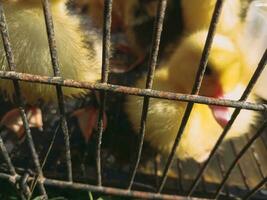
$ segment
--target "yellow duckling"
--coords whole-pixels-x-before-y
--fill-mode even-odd
[[[181,0],[182,14],[184,25],[185,32],[193,32],[208,28],[210,24],[211,20],[217,0]],[[219,20],[218,28],[217,29],[219,32],[226,33],[234,29],[240,25],[241,5],[241,0],[225,0]]]
[[[168,59],[169,54],[173,49],[173,45],[174,41],[180,40],[184,34],[189,34],[204,29],[208,30],[217,0],[168,0],[167,5],[166,12],[164,21],[160,47],[160,60],[164,59],[164,60]],[[157,9],[159,1],[153,0],[148,1],[136,0],[125,1],[121,7],[120,12],[123,17],[124,30],[129,43],[129,47],[131,51],[139,60],[143,60],[146,54],[149,52],[152,41],[153,33],[153,27],[156,19]],[[232,34],[230,35],[240,34],[242,26],[242,19],[241,14],[243,9],[243,4],[249,0],[226,0],[224,3],[218,26],[217,31],[224,34]],[[93,18],[98,19],[94,15]]]
[[[14,55],[17,72],[29,73],[38,75],[53,76],[53,70],[51,62],[50,54],[44,16],[41,1],[31,0],[3,0],[2,3],[6,19],[9,32],[11,45]],[[101,42],[97,37],[95,33],[90,33],[90,36],[84,34],[80,26],[78,18],[69,14],[65,4],[67,0],[51,0],[51,9],[53,17],[56,44],[58,55],[60,72],[62,77],[66,79],[72,79],[80,81],[95,82],[100,79],[101,65]],[[57,101],[55,86],[40,84],[20,82],[21,93],[23,97],[29,105],[34,105],[40,100],[48,103]],[[14,93],[13,84],[11,80],[0,80],[0,89],[5,93],[8,98],[12,100]],[[87,90],[63,87],[63,92],[64,96],[69,97],[79,96],[85,94]],[[1,57],[0,70],[9,70],[5,55],[3,44],[0,44],[0,55]]]
[[[44,17],[42,8],[41,1],[30,0],[24,1],[21,0],[17,1],[4,0],[3,5],[10,37],[10,41],[14,54],[17,72],[22,72],[40,75],[53,76],[53,70],[50,56],[47,36]],[[100,79],[101,62],[100,47],[96,36],[88,37],[91,48],[87,48],[85,43],[86,37],[79,27],[79,21],[76,17],[69,14],[65,6],[65,0],[52,0],[51,7],[53,18],[55,32],[55,36],[58,53],[60,71],[63,78],[72,79],[82,81],[94,82]],[[56,94],[54,86],[21,82],[20,85],[23,96],[29,104],[34,104],[39,98],[47,102],[56,100]],[[13,96],[13,86],[11,81],[1,80],[0,87],[7,95],[11,100]],[[69,88],[63,88],[64,95],[69,97],[79,95],[86,92],[84,90]],[[1,44],[0,49],[2,63],[0,70],[8,70],[8,67],[3,46]]]
[[[206,96],[238,100],[241,96],[249,80],[251,73],[245,62],[240,50],[231,39],[223,35],[217,34],[214,39],[205,76],[203,82],[200,94]],[[233,109],[224,107],[195,104],[176,153],[177,157],[184,160],[191,158],[199,162],[206,160],[210,151],[215,144],[224,127],[229,120]],[[205,30],[191,35],[183,39],[172,55],[169,61],[160,69],[156,71],[153,89],[158,90],[181,93],[190,93],[192,89],[194,81],[198,68],[207,33]],[[149,142],[153,147],[166,154],[170,153],[172,147],[180,125],[187,103],[174,101],[151,98],[147,117],[145,140]],[[130,96],[126,99],[125,110],[135,132],[139,131],[143,98],[135,96]],[[249,125],[253,120],[254,115],[252,111],[243,110],[240,114],[228,135],[226,139],[234,138],[246,133],[249,129]],[[135,87],[144,88],[146,80],[145,76],[136,82]],[[249,100],[254,102],[254,96],[252,95]]]

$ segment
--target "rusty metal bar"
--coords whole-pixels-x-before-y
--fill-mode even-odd
[[[32,137],[31,132],[27,118],[24,107],[23,100],[21,95],[20,88],[18,81],[19,80],[13,80],[13,83],[16,96],[16,103],[18,106],[25,130],[28,144],[31,151],[32,156],[34,163],[38,176],[38,183],[41,193],[44,197],[47,200],[47,196],[46,191],[43,184],[43,173],[40,164],[37,152],[36,151]],[[9,69],[12,71],[15,71],[16,67],[14,59],[14,57],[9,39],[9,35],[6,21],[3,9],[2,3],[0,0],[0,24],[1,34],[5,51]]]
[[[267,177],[265,177],[259,184],[255,186],[256,187],[252,189],[243,199],[244,200],[248,200],[249,199],[260,189],[267,183]]]
[[[217,0],[213,14],[211,22],[203,51],[202,54],[200,62],[199,67],[192,90],[191,94],[196,95],[199,93],[202,82],[206,68],[210,51],[218,22],[219,18],[222,8],[224,0]],[[182,121],[180,126],[176,137],[174,143],[172,150],[170,154],[165,168],[163,174],[158,190],[159,194],[162,191],[166,181],[168,172],[173,162],[175,155],[175,153],[179,144],[181,138],[192,110],[193,108],[194,103],[190,102],[187,106],[185,112],[183,116]]]
[[[28,82],[47,84],[58,85],[68,87],[80,88],[92,90],[99,90],[108,91],[116,93],[120,93],[132,95],[143,96],[147,96],[155,98],[165,99],[186,102],[192,102],[200,104],[213,105],[236,108],[240,108],[248,110],[261,111],[265,111],[267,108],[266,104],[253,103],[242,101],[223,99],[218,99],[210,97],[206,97],[197,95],[184,94],[180,93],[165,92],[157,90],[143,89],[136,88],[117,85],[97,83],[82,82],[69,79],[65,79],[58,77],[54,77],[35,75],[24,73],[15,72],[9,71],[0,71],[0,78],[5,79],[18,80]]]
[[[215,194],[215,198],[217,199],[218,198],[223,187],[225,183],[228,179],[232,171],[239,162],[242,157],[248,150],[256,140],[257,139],[259,138],[262,133],[263,135],[263,133],[267,126],[267,121],[265,121],[261,126],[257,132],[249,141],[241,150],[236,156],[234,160],[231,164],[224,177]]]
[[[85,191],[96,192],[105,194],[114,195],[120,196],[137,198],[148,199],[157,199],[162,200],[160,199],[169,200],[184,200],[184,197],[175,195],[160,194],[148,192],[136,191],[132,191],[124,189],[120,189],[109,187],[102,187],[86,184],[77,183],[73,182],[73,183],[51,179],[45,179],[44,182],[45,185],[64,189],[72,189],[81,191]],[[11,176],[7,174],[1,173],[0,174],[0,178],[8,180]],[[15,178],[18,180],[22,177],[20,176],[19,176]],[[27,180],[31,180],[34,178],[30,178]],[[197,198],[193,198],[197,200],[199,199]]]
[[[104,3],[104,13],[103,34],[103,41],[102,62],[101,83],[106,84],[108,83],[109,69],[110,48],[111,44],[110,39],[111,41],[111,25],[112,19],[111,15],[112,11],[112,1],[114,0],[105,0]],[[96,164],[97,168],[96,169],[98,185],[102,187],[101,162],[101,149],[103,130],[104,132],[103,123],[103,117],[105,113],[106,95],[106,91],[101,91],[100,94],[100,106],[98,120],[98,129],[97,133],[98,139],[96,150]]]
[[[45,19],[47,33],[50,52],[53,70],[54,72],[54,76],[59,77],[61,76],[59,66],[58,56],[56,47],[56,43],[54,29],[52,16],[50,6],[49,0],[42,0],[43,8],[44,15]],[[63,92],[61,87],[57,85],[56,88],[58,103],[60,114],[60,121],[62,130],[64,135],[65,149],[66,162],[67,166],[67,171],[68,179],[71,183],[72,179],[72,168],[71,157],[70,146],[69,135],[66,117],[65,114],[64,101]]]
[[[211,160],[214,156],[219,146],[222,142],[224,138],[230,129],[232,125],[237,117],[241,110],[240,108],[236,108],[232,115],[230,120],[225,127],[221,135],[217,141],[214,147],[211,152],[209,157],[205,163],[204,163],[195,180],[190,188],[189,193],[188,191],[188,196],[192,195],[192,194],[194,191],[200,180],[201,176],[207,168]],[[245,101],[250,93],[265,67],[267,62],[267,49],[266,49],[260,61],[258,66],[249,83],[245,90],[240,99],[240,101]]]
[[[166,8],[167,4],[167,0],[160,0],[158,3],[158,8],[157,16],[155,21],[153,34],[152,47],[150,53],[149,66],[147,78],[146,83],[146,89],[152,89],[155,70],[157,63],[159,49],[160,41],[165,13]],[[149,97],[145,96],[147,97],[144,97],[142,111],[140,126],[139,135],[139,143],[136,156],[135,162],[134,162],[132,170],[130,174],[130,182],[128,187],[129,191],[132,187],[141,157],[143,145],[145,134],[145,129],[149,104]]]

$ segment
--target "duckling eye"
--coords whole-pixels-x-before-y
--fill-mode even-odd
[[[209,65],[208,64],[205,71],[205,75],[209,76],[213,74],[213,71]]]

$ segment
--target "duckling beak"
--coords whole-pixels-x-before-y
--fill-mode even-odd
[[[227,124],[229,121],[231,117],[231,113],[229,108],[227,107],[213,105],[209,105],[210,108],[215,119],[222,128],[224,128]],[[216,89],[213,94],[212,97],[220,99],[223,99],[225,96],[223,92],[223,90],[221,84],[217,82],[216,85]]]
[[[223,129],[227,124],[229,121],[231,117],[230,111],[228,107],[217,106],[211,105],[213,106],[209,106],[212,111],[212,113],[215,119],[219,124]]]

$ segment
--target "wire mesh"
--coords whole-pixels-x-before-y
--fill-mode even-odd
[[[17,183],[22,182],[21,186],[17,188],[22,199],[26,199],[33,194],[25,195],[28,189],[27,185],[35,181],[37,176],[37,181],[41,194],[46,200],[48,197],[46,191],[45,186],[53,186],[59,188],[97,192],[112,195],[149,199],[184,199],[184,196],[209,197],[219,198],[220,196],[226,196],[230,198],[231,187],[225,185],[233,170],[237,165],[243,177],[243,181],[247,188],[241,191],[246,191],[247,193],[243,198],[248,199],[254,195],[266,184],[267,180],[259,160],[253,147],[254,142],[261,137],[267,125],[266,121],[261,125],[256,134],[249,138],[247,136],[247,144],[238,152],[232,142],[231,145],[236,155],[229,168],[225,168],[223,161],[219,155],[217,159],[221,173],[222,179],[216,186],[215,192],[210,192],[204,178],[204,173],[215,156],[218,149],[224,138],[242,109],[257,111],[266,111],[266,104],[260,103],[254,103],[246,102],[247,98],[266,65],[267,59],[267,49],[262,57],[256,70],[241,98],[238,101],[234,100],[218,99],[210,97],[206,97],[198,95],[206,68],[210,51],[224,0],[217,0],[199,67],[191,94],[183,94],[153,90],[152,91],[153,79],[157,63],[165,12],[167,5],[167,0],[159,0],[157,15],[154,25],[154,35],[151,50],[151,55],[149,61],[146,88],[142,89],[110,84],[108,83],[109,75],[109,69],[112,12],[112,0],[105,0],[103,32],[102,74],[101,83],[90,83],[61,78],[60,75],[57,51],[52,17],[48,0],[42,0],[52,65],[54,73],[54,77],[42,76],[16,72],[16,68],[11,46],[9,42],[8,31],[1,1],[0,3],[0,25],[3,42],[10,71],[0,71],[0,78],[5,79],[12,80],[15,88],[17,99],[17,105],[20,110],[26,134],[26,138],[31,151],[35,166],[36,171],[34,175],[24,174],[22,176],[14,166],[8,153],[1,136],[0,137],[0,152],[3,156],[7,166],[8,172],[0,172],[0,179],[7,180],[17,187]],[[130,181],[125,189],[114,187],[103,186],[102,175],[101,151],[103,128],[103,118],[107,96],[107,92],[141,96],[144,98],[140,132],[136,157],[130,172]],[[64,135],[66,163],[67,163],[67,173],[68,181],[62,181],[54,179],[45,178],[42,169],[38,155],[35,148],[28,121],[26,115],[19,85],[19,81],[54,85],[57,91],[58,103],[62,131]],[[183,183],[182,175],[183,171],[182,165],[178,160],[177,167],[179,176],[176,180],[179,190],[179,194],[162,194],[162,192],[168,177],[168,173],[174,160],[175,153],[193,107],[195,103],[201,104],[222,106],[236,108],[229,122],[223,131],[211,152],[206,162],[202,165],[198,167],[198,172],[188,191]],[[64,105],[64,100],[61,86],[101,91],[100,92],[100,110],[98,118],[98,124],[96,154],[96,175],[97,185],[85,184],[73,181],[69,133]],[[155,161],[155,175],[154,179],[156,186],[152,192],[132,189],[137,174],[143,148],[146,120],[150,98],[155,98],[189,102],[170,155],[159,180],[157,161]],[[239,163],[243,156],[249,150],[256,164],[262,179],[251,191],[246,180],[246,175]],[[194,194],[201,180],[203,190],[205,195]],[[226,193],[222,190],[226,187]]]

